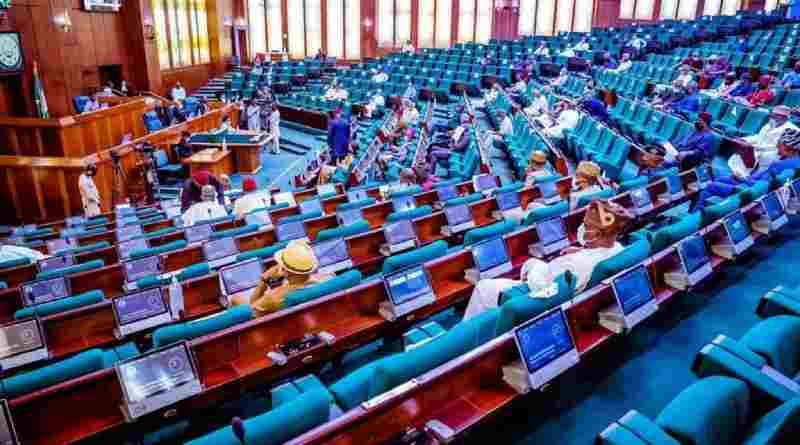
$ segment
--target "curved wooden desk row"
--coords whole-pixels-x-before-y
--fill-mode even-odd
[[[157,423],[165,416],[186,416],[197,410],[239,397],[252,389],[302,371],[315,364],[324,362],[382,336],[398,336],[417,321],[467,299],[473,286],[464,279],[464,270],[474,266],[471,253],[464,249],[426,263],[436,297],[435,304],[417,310],[390,323],[378,313],[379,304],[387,298],[382,281],[378,279],[367,281],[351,289],[327,296],[193,340],[189,344],[195,355],[204,389],[202,393],[169,409],[147,417],[142,421]],[[127,426],[118,405],[122,399],[120,387],[113,370],[104,370],[12,400],[11,406],[21,438],[27,443],[70,443]],[[280,366],[267,358],[267,352],[278,350],[277,346],[307,334],[327,331],[337,338],[332,345],[320,345],[290,357],[287,364]],[[576,306],[572,321],[589,325],[580,337],[583,352],[600,343],[611,334],[596,325],[596,311],[603,307],[594,296]],[[183,286],[188,302],[210,309],[219,292],[215,274],[187,281]],[[535,227],[531,226],[505,236],[515,268],[508,276],[515,276],[528,256],[528,245],[537,241],[538,237]],[[568,220],[581,221],[584,208],[570,212]],[[346,414],[343,419],[360,418],[357,410]],[[571,223],[570,238],[575,240],[577,224]],[[373,412],[363,413],[361,421],[370,422]],[[323,427],[336,431],[341,420]],[[70,408],[81,402],[86,409],[78,411]],[[48,418],[44,425],[33,418]],[[391,428],[400,427],[400,423],[390,422]],[[127,425],[140,430],[142,425]],[[608,294],[600,293],[601,298],[608,299]],[[318,437],[316,429],[310,437]],[[332,433],[320,437],[332,438]],[[653,193],[659,191],[654,183]],[[25,415],[35,412],[37,416]]]
[[[191,133],[216,128],[224,115],[231,114],[233,121],[238,115],[238,106],[228,105],[182,123],[136,138],[130,144],[118,145],[80,158],[50,157],[0,156],[0,174],[6,177],[9,186],[0,188],[0,200],[14,207],[0,215],[0,222],[12,224],[22,221],[33,222],[61,220],[69,216],[84,214],[78,190],[78,179],[86,162],[95,162],[99,170],[94,179],[100,194],[103,212],[109,212],[114,208],[111,200],[115,173],[110,153],[114,152],[120,155],[120,162],[127,181],[122,186],[122,195],[133,191],[137,187],[143,192],[143,180],[140,169],[141,157],[132,147],[147,142],[155,145],[176,143],[184,130]],[[77,157],[86,154],[81,152]]]
[[[124,135],[129,134],[136,138],[146,134],[143,118],[143,114],[154,109],[159,101],[150,97],[134,97],[121,101],[115,100],[110,107],[92,112],[57,118],[47,119],[20,117],[0,117],[0,146],[5,147],[4,155],[81,157],[118,144]]]
[[[416,378],[416,384],[388,396],[375,406],[368,408],[360,406],[347,412],[342,416],[289,441],[287,445],[382,443],[398,439],[411,427],[423,431],[427,422],[437,420],[451,428],[458,438],[473,427],[489,419],[514,402],[525,398],[529,401],[544,397],[556,397],[558,380],[543,389],[541,396],[534,392],[522,396],[503,380],[503,367],[520,358],[512,333],[506,333],[463,356],[442,365]],[[608,281],[587,290],[564,305],[571,331],[575,337],[582,360],[593,360],[591,354],[599,354],[602,346],[610,346],[612,338],[618,336],[597,323],[597,311],[614,304],[613,291]],[[659,303],[665,302],[680,292],[664,285],[664,274],[680,262],[675,244],[639,264],[647,268]],[[724,236],[721,222],[717,222],[698,232],[709,243]],[[757,218],[759,204],[753,203],[742,209],[750,223]],[[716,274],[728,263],[726,259],[710,254],[713,269]],[[765,236],[753,231],[753,237],[757,240]]]

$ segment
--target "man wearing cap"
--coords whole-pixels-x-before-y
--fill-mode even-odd
[[[534,258],[527,260],[521,268],[520,280],[504,279],[488,279],[479,281],[473,291],[464,316],[464,320],[469,320],[490,309],[498,307],[501,293],[522,283],[527,283],[531,291],[531,295],[538,298],[548,298],[555,295],[554,282],[559,276],[570,273],[575,280],[575,294],[585,291],[595,267],[601,262],[618,254],[624,248],[617,240],[627,225],[632,219],[632,215],[624,208],[609,201],[595,200],[590,203],[584,218],[584,231],[582,247],[570,247],[560,256],[549,262]]]
[[[185,212],[192,205],[201,201],[201,190],[204,185],[212,185],[216,191],[219,202],[223,203],[224,190],[218,179],[213,176],[207,171],[203,170],[195,173],[193,176],[185,181],[181,195],[181,210]]]
[[[201,192],[201,201],[194,204],[185,211],[181,218],[184,226],[191,226],[201,221],[211,220],[228,216],[227,211],[223,205],[218,202],[218,193],[214,186],[207,184],[202,187]]]
[[[573,130],[577,125],[580,119],[580,115],[573,105],[565,101],[561,101],[556,108],[557,117],[555,123],[550,126],[544,125],[548,128],[544,129],[543,133],[552,139],[559,140],[564,140],[564,130]],[[537,121],[545,125],[546,121],[542,119],[537,119]]]
[[[787,89],[800,89],[800,60],[794,64],[793,70],[784,75],[781,81],[784,88]]]
[[[774,99],[774,93],[770,88],[771,76],[767,75],[763,75],[759,79],[757,90],[745,99],[740,97],[738,101],[743,103],[751,107],[757,107],[768,104]]]
[[[247,214],[257,209],[269,207],[269,198],[264,194],[257,191],[257,183],[253,177],[246,177],[243,181],[242,186],[244,195],[238,198],[234,203],[233,213],[237,219],[241,219]]]
[[[737,167],[738,173],[734,170],[734,175],[717,178],[705,187],[698,196],[694,209],[699,210],[703,209],[708,199],[713,196],[726,197],[738,192],[742,186],[750,185],[760,180],[766,180],[779,175],[786,170],[795,170],[800,169],[800,130],[794,129],[786,129],[782,134],[777,145],[777,156],[770,161],[758,163],[753,170],[747,169],[740,160],[741,165]]]
[[[691,81],[686,86],[686,96],[680,100],[669,105],[668,108],[672,111],[686,118],[690,118],[698,112],[700,108],[700,98],[697,92],[697,82]]]
[[[84,211],[84,216],[88,218],[98,216],[101,212],[101,205],[99,192],[95,184],[93,179],[96,174],[97,169],[94,163],[87,164],[83,173],[79,176],[78,187]]]
[[[578,165],[576,169],[573,182],[574,187],[570,194],[570,208],[576,208],[579,198],[583,196],[599,192],[605,189],[606,185],[603,179],[603,169],[597,164],[590,161],[581,161]]]
[[[730,93],[730,97],[747,97],[751,95],[756,90],[752,82],[752,77],[748,72],[742,75],[740,82]]]
[[[781,105],[776,107],[771,111],[769,121],[763,126],[757,134],[740,139],[745,143],[752,146],[755,151],[757,162],[771,162],[777,155],[777,145],[781,136],[786,129],[799,130],[789,119],[791,114],[791,108]]]
[[[526,187],[529,187],[535,184],[537,178],[553,176],[553,171],[551,167],[548,163],[546,153],[540,150],[534,150],[529,158],[528,165],[526,169],[525,180]]]
[[[248,298],[244,295],[237,295],[232,298],[233,305],[240,305],[249,304],[257,316],[263,316],[284,309],[284,303],[287,296],[294,291],[326,281],[333,276],[326,274],[317,274],[318,262],[313,250],[305,241],[293,240],[283,249],[275,253],[274,257],[277,264],[262,274],[261,280],[253,293]]]

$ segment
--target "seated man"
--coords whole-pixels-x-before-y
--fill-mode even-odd
[[[707,200],[713,196],[724,198],[740,191],[741,187],[746,187],[760,180],[768,179],[777,175],[788,169],[800,169],[800,130],[788,129],[782,133],[778,143],[778,154],[777,158],[764,162],[759,162],[752,170],[746,167],[737,154],[730,159],[734,162],[734,157],[739,159],[732,164],[733,175],[717,178],[709,184],[701,191],[694,206],[696,210],[702,210],[705,206]]]
[[[533,55],[546,57],[550,55],[550,53],[549,49],[543,40],[539,45],[533,52]]]
[[[777,157],[778,147],[778,142],[782,134],[788,129],[795,130],[799,129],[789,119],[791,115],[791,109],[782,105],[774,108],[770,113],[768,122],[760,130],[757,134],[741,138],[740,141],[753,147],[755,156],[757,162],[770,162]]]
[[[628,43],[627,46],[634,49],[638,55],[647,45],[647,41],[642,38],[637,32]]]
[[[286,296],[293,291],[326,281],[332,277],[331,275],[317,274],[318,262],[313,250],[305,241],[293,240],[283,249],[277,252],[274,257],[277,264],[262,274],[261,281],[249,298],[237,295],[231,300],[235,306],[249,304],[252,308],[256,316],[263,316],[282,309]]]
[[[570,209],[576,208],[579,198],[583,196],[602,191],[608,187],[603,178],[603,171],[601,167],[595,163],[590,161],[581,161],[578,165],[574,174],[573,189],[570,194]]]
[[[694,124],[695,131],[685,136],[674,145],[668,141],[662,144],[662,149],[657,148],[643,155],[642,162],[647,168],[641,174],[650,175],[675,167],[682,171],[710,161],[713,154],[715,142],[714,132],[709,128],[710,114],[703,112],[698,117]]]
[[[697,70],[702,69],[703,64],[703,60],[700,56],[699,52],[695,50],[687,57],[683,59],[680,63],[680,65],[685,66],[690,69]]]
[[[616,73],[621,73],[630,70],[632,67],[632,62],[630,58],[630,53],[624,53],[621,57],[621,61],[617,67],[608,69],[609,72]]]
[[[685,87],[690,83],[694,81],[694,76],[691,71],[690,67],[687,65],[682,65],[679,69],[679,74],[675,80],[681,85]]]
[[[220,198],[220,203],[222,203],[221,197],[223,196],[224,192],[222,185],[217,178],[212,175],[207,171],[198,171],[190,178],[185,181],[181,194],[181,209],[184,213],[189,207],[196,203],[201,201],[201,195],[202,187],[209,185],[213,186]]]
[[[227,211],[223,205],[218,202],[217,190],[211,185],[206,185],[202,187],[201,196],[201,201],[192,205],[189,209],[184,212],[181,219],[182,219],[184,226],[191,226],[201,221],[209,220],[224,217],[228,215]]]
[[[553,123],[548,116],[544,116],[535,120],[545,127],[543,131],[544,134],[552,139],[559,140],[564,140],[564,130],[571,130],[575,128],[580,120],[580,116],[579,111],[575,110],[574,105],[565,101],[561,101],[556,107],[556,121]]]
[[[697,92],[697,83],[691,82],[686,85],[686,96],[680,100],[667,105],[667,109],[686,118],[690,118],[696,114],[700,109],[700,97]]]
[[[405,99],[403,102],[403,111],[401,121],[401,125],[405,124],[405,127],[409,127],[416,126],[419,122],[420,115],[418,110],[417,110],[415,102],[411,100]]]
[[[187,96],[186,91],[179,80],[172,89],[171,94],[172,99],[176,101],[184,101]]]
[[[525,186],[528,187],[535,185],[536,178],[554,176],[554,171],[548,162],[546,153],[540,150],[536,150],[531,153],[530,158],[529,158],[525,176]]]
[[[725,75],[725,77],[718,87],[714,89],[703,90],[703,94],[713,97],[728,98],[730,95],[739,84],[736,78],[735,73],[730,72]]]
[[[339,100],[343,101],[348,99],[349,93],[344,89],[340,87],[338,83],[334,80],[330,88],[326,92],[324,96],[324,100],[335,101]]]
[[[601,122],[607,122],[609,117],[603,95],[603,91],[599,90],[581,100],[580,105],[591,117]]]
[[[379,68],[374,70],[373,71],[372,81],[378,83],[382,83],[388,81],[389,77],[390,76],[381,69]]]
[[[385,98],[383,94],[382,90],[379,89],[373,93],[371,97],[369,102],[364,106],[364,116],[371,119],[376,110],[385,106]]]
[[[506,111],[502,110],[497,110],[497,117],[499,121],[498,130],[495,132],[491,132],[494,136],[496,143],[503,143],[505,139],[513,135],[514,130],[513,126],[513,122],[511,118]]]
[[[545,95],[538,89],[533,89],[531,92],[532,99],[530,104],[524,110],[525,113],[532,118],[549,112],[549,104]],[[549,93],[549,87],[545,87],[544,93]]]
[[[463,153],[469,145],[470,138],[469,129],[470,117],[466,114],[461,114],[461,124],[453,130],[447,144],[447,148],[438,144],[432,146],[429,155],[437,161],[442,161],[446,163],[452,153],[456,152]],[[428,163],[432,165],[434,163]]]
[[[796,89],[800,88],[800,60],[794,64],[793,70],[784,75],[781,81],[782,84],[785,89]]]
[[[558,76],[553,79],[550,83],[550,85],[556,87],[564,85],[568,80],[569,78],[568,70],[566,68],[562,68],[560,71]]]
[[[102,107],[97,94],[90,96],[89,100],[86,103],[83,109],[82,113],[86,113],[96,111],[101,109]]]
[[[566,272],[572,273],[576,280],[575,293],[582,292],[587,286],[596,265],[622,251],[624,247],[617,241],[632,217],[627,210],[609,201],[596,200],[590,204],[584,218],[584,235],[582,247],[571,247],[566,249],[561,256],[548,263],[533,257],[522,266],[520,280],[504,279],[488,279],[479,281],[473,291],[463,319],[468,320],[498,306],[502,292],[520,284],[524,281],[529,285],[532,293],[544,290],[551,286],[555,279]]]
[[[744,73],[742,76],[740,81],[736,87],[730,92],[729,97],[749,97],[756,90],[752,82],[752,76],[748,73]]]
[[[27,248],[27,247],[8,244],[0,244],[0,263],[15,260],[22,258],[28,259],[34,262],[47,258],[48,256],[34,249]]]
[[[241,219],[247,214],[257,209],[268,207],[269,204],[264,196],[257,189],[257,183],[253,177],[248,177],[243,180],[242,187],[244,195],[238,198],[234,203],[233,213],[237,219]]]
[[[751,107],[759,107],[771,103],[774,98],[774,92],[770,89],[771,77],[768,75],[764,75],[759,78],[758,86],[755,92],[754,92],[746,98],[742,97],[737,98],[737,102],[744,104]]]
[[[730,67],[725,58],[715,55],[709,56],[709,62],[706,66],[703,71],[703,76],[706,77],[709,82],[713,82],[715,80],[726,74],[730,68]]]
[[[601,59],[600,68],[602,68],[611,71],[615,70],[618,66],[617,60],[613,56],[610,52],[607,51],[603,53]]]

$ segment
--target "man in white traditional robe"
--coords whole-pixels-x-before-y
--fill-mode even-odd
[[[84,172],[79,177],[78,185],[84,211],[84,217],[91,218],[97,216],[101,213],[101,205],[99,192],[94,182],[93,178],[96,174],[97,170],[95,165],[93,163],[87,165]]]
[[[190,208],[183,213],[182,218],[184,226],[191,226],[199,222],[224,217],[228,215],[227,211],[224,206],[218,202],[216,189],[211,185],[204,185],[201,191],[201,201],[192,205]]]

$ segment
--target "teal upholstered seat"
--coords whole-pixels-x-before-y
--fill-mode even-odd
[[[782,285],[779,285],[766,293],[760,300],[757,312],[761,317],[769,317],[777,315],[791,315],[800,316],[800,289]]]
[[[652,252],[657,252],[686,237],[700,229],[702,221],[702,216],[698,211],[685,216],[678,221],[662,228],[653,233],[650,239]]]
[[[41,272],[37,274],[37,279],[45,279],[68,275],[87,271],[100,268],[104,266],[104,261],[98,259],[68,267],[57,269]]]
[[[473,194],[462,196],[458,198],[454,198],[444,202],[444,206],[448,207],[452,206],[463,205],[468,205],[474,203],[483,199],[483,195],[480,193],[473,193]]]
[[[88,245],[80,246],[75,248],[62,251],[58,253],[59,256],[66,255],[75,255],[88,252],[110,247],[112,245],[106,241],[100,241]]]
[[[521,190],[524,186],[524,182],[516,182],[503,186],[492,191],[494,195],[500,194],[508,192],[517,191]]]
[[[274,405],[272,409],[260,415],[247,419],[243,423],[245,434],[245,444],[280,445],[301,434],[328,421],[330,417],[332,398],[331,394],[323,388],[316,388],[303,392],[290,401]],[[186,443],[189,445],[241,445],[239,439],[234,435],[232,427],[228,426]]]
[[[181,323],[166,326],[156,329],[152,334],[154,348],[180,341],[189,340],[209,334],[249,320],[253,318],[252,308],[248,305],[241,305],[227,310],[209,318]]]
[[[592,201],[596,199],[609,199],[613,197],[615,192],[612,188],[608,188],[595,192],[586,194],[579,197],[577,201],[577,206],[578,208],[586,206]]]
[[[431,260],[444,256],[447,252],[447,242],[440,240],[420,248],[407,252],[392,256],[384,260],[382,268],[382,273],[387,274],[415,265],[424,263]]]
[[[643,261],[649,256],[650,248],[650,243],[646,240],[640,240],[633,243],[616,255],[597,264],[594,269],[586,288],[588,289],[598,284],[604,280],[614,275]]]
[[[727,198],[720,202],[720,203],[705,207],[702,212],[702,216],[703,226],[706,226],[715,222],[721,219],[725,216],[733,212],[739,208],[741,204],[741,200],[739,195],[735,195]]]
[[[464,237],[464,245],[469,246],[480,242],[484,240],[500,237],[517,229],[519,225],[516,221],[510,220],[505,220],[483,227],[472,229],[467,232]]]
[[[32,259],[24,257],[19,257],[21,258],[17,258],[0,262],[0,270],[5,269],[27,265],[32,263]]]
[[[22,319],[35,316],[42,317],[75,309],[99,303],[103,301],[105,297],[101,290],[93,290],[87,292],[50,302],[27,307],[16,311],[14,315],[14,319]]]
[[[282,224],[294,222],[303,221],[310,219],[318,218],[322,216],[322,210],[317,210],[317,211],[306,213],[298,214],[287,216],[281,219],[280,219],[279,223]]]
[[[373,198],[368,198],[360,201],[344,203],[337,206],[336,211],[344,211],[374,205],[377,201]]]
[[[155,247],[142,249],[131,252],[130,257],[132,259],[143,258],[148,256],[159,255],[168,252],[185,248],[187,245],[187,241],[183,240],[177,240]]]
[[[569,204],[565,201],[563,201],[553,205],[549,205],[531,210],[522,222],[522,225],[527,226],[553,217],[566,215],[569,211]]]
[[[648,184],[649,180],[647,176],[641,176],[636,178],[621,182],[619,187],[619,191],[623,192],[640,188],[644,187]]]
[[[370,231],[370,227],[368,222],[364,220],[360,220],[348,225],[336,227],[336,228],[325,229],[318,232],[315,241],[320,242],[333,239],[345,238]]]
[[[240,262],[255,258],[262,259],[268,259],[273,257],[277,251],[284,248],[288,243],[288,241],[281,241],[283,242],[278,242],[270,246],[248,251],[238,254],[236,260]]]
[[[417,194],[422,192],[422,187],[418,185],[408,187],[401,190],[395,191],[390,193],[389,196],[390,199],[393,198],[411,195]]]
[[[337,292],[354,287],[360,283],[362,279],[361,273],[357,270],[351,270],[340,275],[318,284],[293,291],[287,294],[282,306],[286,308],[305,303],[320,297],[336,293]]]
[[[175,276],[179,282],[206,275],[210,273],[210,268],[208,262],[203,262],[191,265],[185,268]],[[151,276],[145,277],[136,281],[137,288],[142,289],[155,286],[163,286],[169,284],[172,280],[169,278],[160,278],[155,275]]]
[[[256,223],[243,226],[239,227],[221,231],[217,232],[212,232],[210,238],[213,239],[219,239],[229,237],[235,237],[246,234],[251,233],[258,231],[259,227]]]
[[[566,272],[555,279],[558,286],[558,292],[555,296],[548,298],[531,298],[529,286],[525,282],[502,293],[500,299],[501,305],[497,325],[496,334],[499,335],[509,331],[520,324],[537,316],[567,301],[574,295],[575,287],[574,277]]]
[[[386,222],[391,223],[402,220],[411,220],[429,215],[432,213],[432,208],[428,205],[412,209],[399,212],[394,212],[388,215]]]
[[[800,373],[800,317],[784,315],[769,318],[758,323],[749,330],[741,339],[741,343],[749,349],[767,360],[768,364],[782,373],[793,378]]]
[[[761,180],[752,185],[741,192],[740,193],[741,201],[741,205],[743,206],[758,199],[768,193],[770,189],[770,181],[765,180]]]

